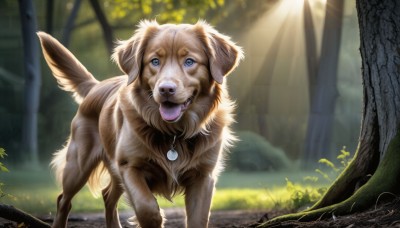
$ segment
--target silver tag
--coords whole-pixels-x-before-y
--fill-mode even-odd
[[[171,161],[175,161],[178,157],[178,152],[176,150],[172,149],[170,149],[167,153],[167,158]]]

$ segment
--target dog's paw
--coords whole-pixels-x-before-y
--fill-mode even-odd
[[[136,216],[131,216],[133,217],[128,218],[127,223],[128,221],[128,224],[135,226],[138,228],[140,228],[140,226]]]

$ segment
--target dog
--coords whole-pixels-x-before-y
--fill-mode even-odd
[[[243,57],[242,49],[227,36],[220,33],[204,21],[200,21],[195,24],[167,24],[161,25],[154,21],[141,21],[132,37],[127,40],[118,42],[111,57],[125,74],[100,81],[96,80],[94,76],[77,60],[75,56],[54,38],[43,32],[38,33],[45,59],[60,87],[64,90],[72,93],[79,106],[78,111],[72,121],[70,135],[65,147],[56,153],[51,163],[62,186],[62,192],[57,199],[57,211],[52,227],[66,227],[72,198],[87,182],[93,193],[103,188],[100,184],[103,174],[109,174],[109,182],[101,191],[105,206],[106,227],[121,227],[117,209],[118,200],[124,192],[135,213],[135,221],[141,227],[163,227],[164,218],[154,195],[160,195],[170,200],[177,194],[185,194],[186,226],[191,228],[208,227],[210,208],[217,178],[222,169],[226,151],[235,139],[231,129],[233,120],[234,103],[228,94],[225,77],[233,71]]]

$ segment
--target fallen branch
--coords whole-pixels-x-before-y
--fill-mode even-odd
[[[2,204],[0,204],[0,217],[1,217],[8,220],[16,222],[19,224],[24,223],[25,225],[29,225],[31,227],[44,228],[48,228],[51,226],[50,225],[31,215],[25,212],[10,205]]]

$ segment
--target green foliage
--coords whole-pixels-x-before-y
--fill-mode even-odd
[[[286,179],[286,183],[287,189],[291,194],[291,205],[295,208],[299,208],[316,202],[326,192],[327,188],[323,187],[319,188],[305,187],[301,185],[294,183],[287,178]],[[340,166],[338,167],[332,162],[325,158],[320,159],[318,163],[325,165],[327,169],[317,169],[314,171],[325,179],[331,182],[348,166],[351,160],[350,156],[350,152],[346,151],[346,147],[343,147],[338,156],[337,155],[337,159],[340,163]],[[316,183],[320,181],[317,176],[307,176],[302,180],[309,182]]]
[[[1,161],[0,164],[0,171],[3,172],[9,172],[9,171],[6,167]],[[4,149],[2,148],[0,148],[0,158],[3,159],[4,159],[5,155],[6,156],[8,155],[6,154]]]
[[[309,186],[305,186],[291,182],[287,177],[286,180],[286,187],[288,192],[291,193],[291,206],[296,209],[313,203],[317,201],[324,193],[327,189],[324,187],[320,187],[318,188]]]
[[[4,185],[4,183],[0,182],[0,199],[4,197],[4,196],[13,197],[9,194],[5,193],[3,189]],[[1,162],[0,163],[0,173],[3,172],[9,172],[8,168]],[[4,159],[6,155],[7,157],[7,154],[6,154],[4,149],[2,148],[0,148],[0,158],[3,159]]]
[[[150,18],[154,15],[157,15],[157,20],[161,22],[171,22],[180,23],[184,21],[195,22],[200,18],[204,18],[208,12],[212,11],[224,6],[225,2],[224,0],[201,0],[197,1],[191,0],[178,1],[172,0],[158,0],[154,1],[150,0],[133,0],[129,1],[125,0],[110,0],[105,3],[111,10],[110,16],[111,14],[112,19],[117,20],[129,18],[132,18],[133,14],[137,15],[141,14],[142,18]]]
[[[317,169],[314,171],[321,175],[324,179],[331,181],[339,175],[349,164],[351,160],[350,153],[349,151],[346,151],[346,147],[344,145],[343,147],[340,151],[339,156],[338,154],[337,159],[340,163],[340,166],[338,167],[332,162],[325,158],[319,159],[318,163],[325,165],[325,167],[327,171],[325,171],[322,169]]]
[[[272,145],[261,136],[255,133],[247,131],[238,132],[238,137],[240,141],[233,147],[229,156],[228,164],[227,168],[230,170],[246,171],[250,172],[257,171],[276,171],[280,170],[289,169],[291,165],[291,161],[287,158],[283,150],[277,148]]]
[[[338,161],[339,160],[341,164],[340,170],[338,171],[343,171],[350,163],[352,159],[350,156],[351,156],[351,153],[348,151],[346,151],[346,147],[344,146],[340,152],[340,153],[337,157]]]

